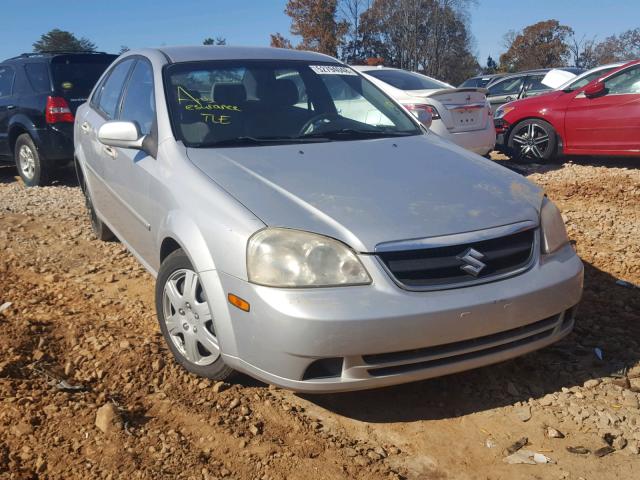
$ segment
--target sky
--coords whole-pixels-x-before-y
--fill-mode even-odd
[[[269,45],[270,33],[279,32],[289,37],[289,18],[283,13],[286,0],[86,0],[0,0],[2,11],[0,34],[0,59],[31,51],[33,43],[44,33],[54,28],[70,31],[78,36],[87,38],[95,43],[99,50],[117,53],[123,44],[130,48],[169,45],[186,45],[201,44],[204,38],[222,36],[232,45]],[[578,37],[603,39],[609,35],[637,27],[640,16],[640,0],[537,0],[533,2],[521,0],[478,0],[470,10],[470,27],[475,40],[475,50],[481,63],[485,64],[488,54],[497,60],[503,50],[503,35],[510,30],[518,30],[537,21],[554,18],[574,29]]]

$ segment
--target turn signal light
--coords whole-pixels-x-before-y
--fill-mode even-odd
[[[247,312],[251,311],[250,310],[250,305],[248,302],[241,298],[233,294],[229,293],[228,295],[228,299],[229,303],[241,310]]]
[[[70,109],[66,100],[61,97],[56,97],[48,96],[45,111],[45,119],[48,124],[63,122],[72,123],[74,122],[74,116]]]

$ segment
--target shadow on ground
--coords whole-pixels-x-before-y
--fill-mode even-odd
[[[566,157],[562,160],[550,163],[542,164],[531,162],[516,161],[511,159],[508,155],[496,152],[493,152],[491,158],[496,163],[525,176],[534,173],[544,173],[562,168],[563,163],[568,162],[579,165],[610,168],[615,168],[640,169],[640,158],[634,157],[596,157],[578,156]]]
[[[560,342],[540,351],[503,363],[467,372],[410,384],[369,391],[326,395],[303,395],[305,399],[335,413],[357,420],[375,423],[408,422],[449,418],[492,409],[539,397],[584,383],[588,379],[614,375],[626,366],[631,366],[640,360],[640,291],[615,285],[615,278],[589,264],[585,264],[585,291],[577,317],[575,330]],[[605,353],[601,362],[593,352],[597,346]]]
[[[71,166],[60,168],[55,170],[50,186],[65,186],[72,187],[78,185],[74,168]],[[7,184],[21,181],[19,179],[19,175],[15,166],[10,164],[0,164],[0,184]]]

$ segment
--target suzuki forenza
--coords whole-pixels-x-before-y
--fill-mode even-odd
[[[299,391],[324,392],[370,388],[429,378],[502,361],[551,344],[571,331],[582,290],[583,265],[570,245],[560,213],[539,188],[522,177],[427,131],[412,114],[351,68],[326,55],[293,50],[205,46],[136,50],[124,54],[102,75],[88,101],[78,109],[74,131],[78,172],[95,232],[101,240],[116,235],[156,279],[156,306],[160,328],[175,359],[189,371],[212,379],[225,379],[237,370],[265,381]]]

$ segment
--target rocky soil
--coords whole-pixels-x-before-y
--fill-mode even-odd
[[[155,320],[152,279],[118,242],[103,243],[93,239],[80,193],[70,174],[52,187],[25,189],[14,178],[14,168],[0,168],[0,478],[103,479],[344,479],[623,479],[640,478],[640,290],[630,284],[640,284],[640,165],[635,161],[585,161],[550,167],[509,165],[544,187],[563,210],[569,233],[586,265],[585,292],[574,333],[553,347],[506,363],[443,378],[374,391],[324,396],[301,396],[241,377],[233,385],[198,379],[177,367],[165,346]]]

